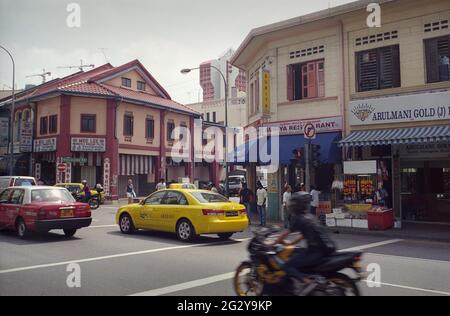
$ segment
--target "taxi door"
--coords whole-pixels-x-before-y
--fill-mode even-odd
[[[175,232],[177,220],[182,216],[187,217],[188,215],[188,205],[187,200],[184,195],[180,192],[176,191],[168,191],[167,195],[164,198],[160,207],[158,207],[158,215],[161,220],[159,224],[159,230],[170,232]]]
[[[161,220],[160,215],[159,209],[161,206],[162,201],[167,192],[165,191],[160,191],[153,194],[145,200],[143,205],[140,206],[138,214],[137,225],[140,228],[154,230],[159,230]]]
[[[4,189],[0,194],[0,228],[3,228],[9,224],[10,224],[8,218],[7,214],[9,201],[12,190],[10,189]]]

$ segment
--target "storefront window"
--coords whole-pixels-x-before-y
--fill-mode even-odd
[[[403,168],[401,172],[401,192],[404,193],[415,193],[417,189],[417,169],[415,168]]]

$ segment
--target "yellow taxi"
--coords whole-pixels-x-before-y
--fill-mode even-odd
[[[243,205],[231,202],[223,196],[209,191],[193,189],[169,189],[165,190],[157,191],[139,203],[120,207],[116,215],[116,224],[118,224],[122,233],[127,234],[131,234],[139,229],[159,231],[176,233],[178,238],[183,241],[193,241],[198,235],[205,234],[216,234],[223,239],[229,239],[234,233],[241,232],[247,229],[249,224],[247,215],[247,211]]]

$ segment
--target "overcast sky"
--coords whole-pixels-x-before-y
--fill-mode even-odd
[[[348,2],[353,0],[170,0],[80,0],[76,1],[56,0],[0,0],[0,44],[10,50],[16,61],[16,86],[22,89],[26,83],[39,84],[41,79],[37,77],[26,78],[26,76],[41,73],[43,68],[52,72],[52,78],[62,77],[77,70],[58,69],[59,66],[79,65],[81,58],[85,63],[99,66],[107,62],[116,67],[133,59],[139,59],[152,74],[168,91],[175,100],[184,103],[197,102],[200,89],[198,82],[198,72],[183,76],[178,72],[185,67],[195,67],[204,61],[217,58],[229,48],[237,48],[252,28],[291,18]],[[8,56],[0,49],[0,89],[7,89],[12,85],[11,64]],[[81,28],[69,28],[66,23],[67,15],[67,5],[74,2],[81,6]]]

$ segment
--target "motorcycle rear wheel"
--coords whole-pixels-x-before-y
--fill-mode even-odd
[[[91,198],[89,201],[90,208],[93,210],[95,210],[99,208],[100,207],[100,203],[99,199],[95,198]]]
[[[259,278],[256,271],[251,262],[243,262],[237,269],[235,274],[234,281],[234,286],[236,294],[241,297],[252,296],[257,297],[262,296],[263,292],[264,284]]]

